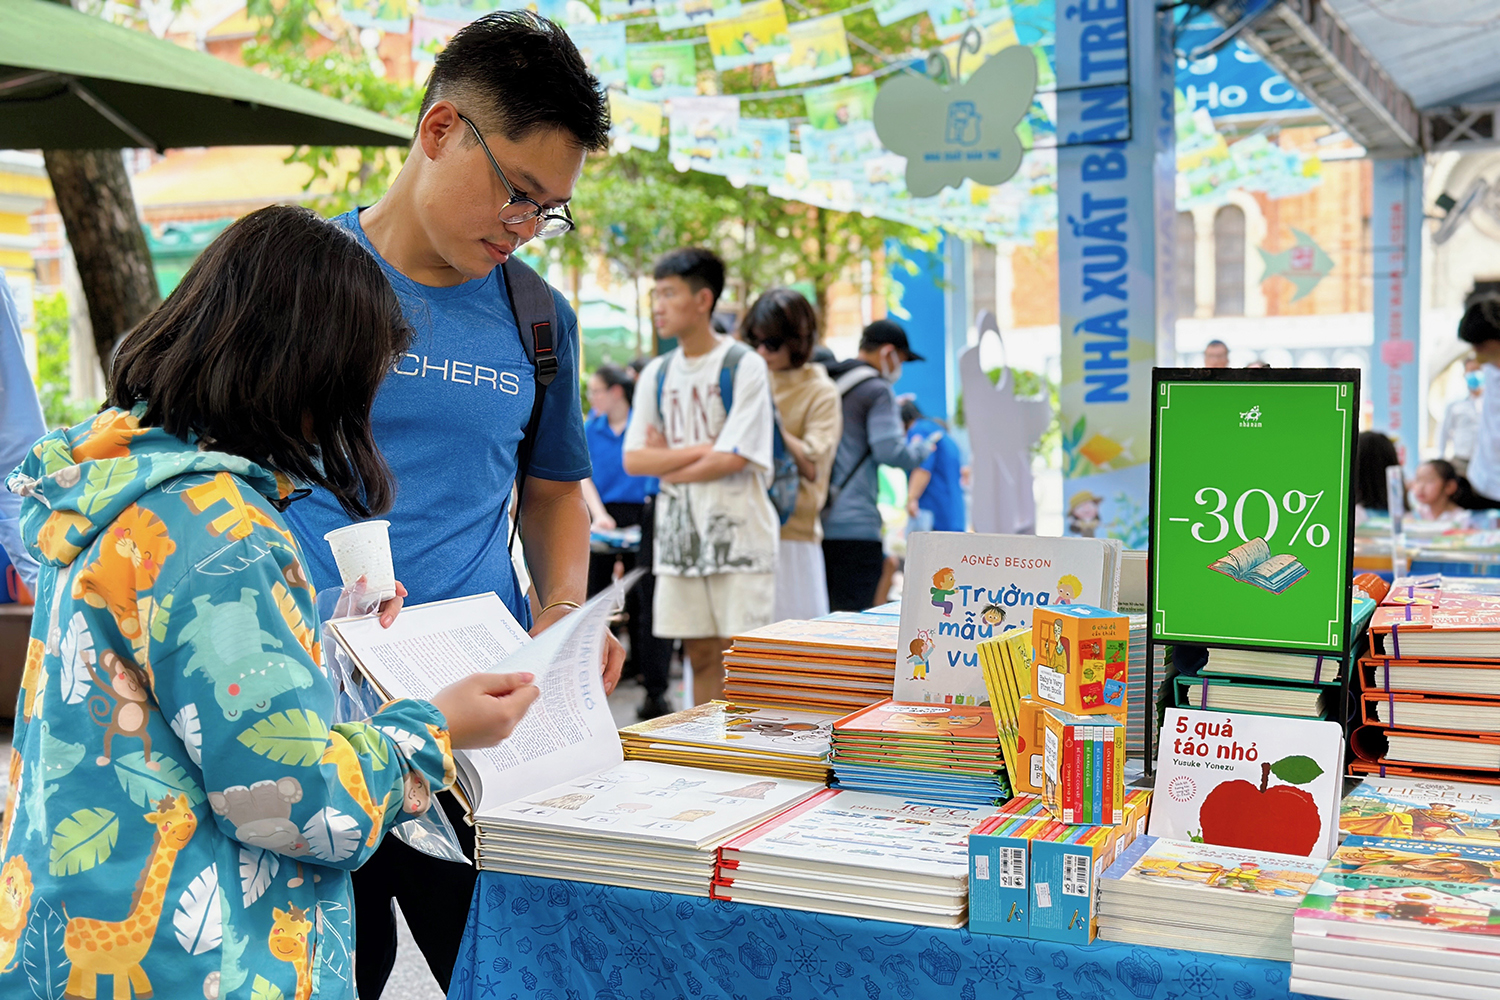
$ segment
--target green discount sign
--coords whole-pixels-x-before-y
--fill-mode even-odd
[[[1255,371],[1159,368],[1154,374],[1150,559],[1151,638],[1156,642],[1232,646],[1342,655],[1347,643],[1352,532],[1352,462],[1358,412],[1358,372],[1350,370]]]

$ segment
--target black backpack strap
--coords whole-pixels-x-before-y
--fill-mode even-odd
[[[550,287],[539,274],[513,255],[500,268],[504,285],[525,351],[534,368],[535,393],[531,414],[518,450],[515,476],[517,505],[510,538],[512,548],[519,527],[520,505],[539,428],[547,386],[554,380],[558,370],[557,344],[560,336],[554,299]]]

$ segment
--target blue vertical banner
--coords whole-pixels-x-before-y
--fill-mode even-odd
[[[1174,199],[1174,70],[1170,15],[1158,13],[1152,0],[1086,0],[1058,5],[1056,45],[1058,129],[1059,295],[1062,359],[1061,407],[1065,485],[1065,532],[1072,535],[1121,538],[1128,548],[1145,548],[1147,521],[1151,370],[1160,352],[1170,357],[1173,344],[1172,296],[1163,291],[1171,276]]]
[[[911,349],[926,360],[904,365],[902,373],[894,388],[897,394],[913,394],[923,414],[945,420],[949,419],[946,363],[947,353],[947,304],[944,286],[946,244],[955,237],[945,235],[937,251],[929,252],[890,240],[886,244],[888,288],[887,316],[906,330]]]
[[[1410,476],[1419,460],[1421,229],[1423,222],[1423,160],[1419,158],[1373,160],[1373,200],[1374,348],[1372,352],[1370,389],[1374,412],[1373,428],[1395,437],[1402,450],[1403,465]]]

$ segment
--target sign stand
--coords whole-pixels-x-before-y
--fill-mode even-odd
[[[1147,708],[1154,708],[1154,654],[1157,646],[1191,645],[1337,658],[1343,663],[1343,691],[1350,682],[1353,533],[1353,469],[1359,410],[1359,371],[1354,369],[1158,369],[1153,369],[1145,678]],[[1145,773],[1155,774],[1156,721],[1144,718]],[[1340,699],[1341,725],[1347,723],[1347,698]]]

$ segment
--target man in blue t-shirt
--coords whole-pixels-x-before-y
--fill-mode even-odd
[[[966,514],[961,478],[962,460],[958,445],[947,435],[945,424],[923,415],[914,400],[906,400],[901,407],[901,417],[907,432],[908,446],[925,441],[934,444],[933,450],[921,464],[909,473],[908,494],[908,516],[918,520],[920,511],[930,515],[931,523],[922,526],[922,530],[963,532],[966,528]]]
[[[576,318],[563,297],[553,291],[559,330],[556,379],[547,387],[519,511],[525,555],[535,593],[536,616],[519,586],[510,559],[508,506],[537,385],[498,267],[529,239],[564,235],[572,226],[568,205],[587,153],[606,145],[609,119],[603,93],[563,29],[526,11],[487,14],[457,32],[432,69],[412,146],[397,178],[379,203],[340,219],[379,259],[416,333],[409,351],[396,359],[372,411],[374,435],[399,482],[395,506],[388,515],[394,564],[412,602],[427,602],[494,590],[535,635],[578,607],[586,598],[590,518],[579,482],[591,474],[579,398]],[[358,994],[378,999],[395,958],[396,933],[391,901],[396,898],[435,977],[447,989],[475,879],[473,867],[433,859],[390,837],[355,875]],[[307,553],[311,581],[321,590],[337,589],[340,581],[323,534],[349,520],[328,494],[315,494],[286,512]],[[465,847],[472,852],[472,832],[451,795],[441,797]],[[624,651],[613,639],[604,666],[606,687],[617,681]]]

